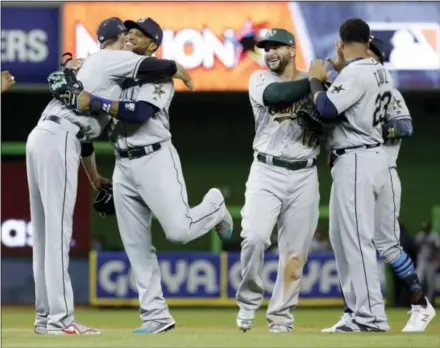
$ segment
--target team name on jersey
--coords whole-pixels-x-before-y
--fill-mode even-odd
[[[375,73],[374,71],[374,75],[377,82],[377,86],[381,86],[381,85],[389,83],[387,73],[385,69],[383,68],[379,68]]]
[[[291,121],[296,119],[301,113],[305,113],[309,114],[316,111],[314,107],[313,103],[311,99],[307,97],[302,99],[301,100],[290,105],[273,106],[269,106],[269,113],[272,120],[276,122],[281,123],[285,121]]]

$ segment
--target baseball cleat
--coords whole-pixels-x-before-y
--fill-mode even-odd
[[[246,310],[240,309],[240,310],[237,316],[236,323],[237,328],[244,332],[248,331],[252,328],[252,324],[255,317],[255,312],[253,311]]]
[[[35,325],[34,328],[34,333],[37,334],[48,334],[48,331],[46,326],[41,326]]]
[[[356,323],[351,320],[347,321],[346,322],[346,323],[342,325],[337,327],[334,332],[339,333],[351,333],[370,332],[386,332],[385,330],[375,329],[362,325]]]
[[[420,305],[412,305],[411,311],[409,311],[410,317],[406,325],[402,330],[402,332],[423,332],[431,321],[435,317],[436,313],[433,307],[430,302],[426,298],[427,304],[426,308]]]
[[[97,335],[101,333],[98,329],[94,328],[90,328],[75,322],[63,329],[48,329],[47,333],[53,335]]]
[[[174,321],[166,323],[159,322],[155,321],[148,321],[143,323],[141,327],[136,329],[132,331],[132,333],[139,334],[155,334],[163,332],[166,332],[175,328],[175,323]]]
[[[220,239],[224,240],[228,240],[232,237],[233,227],[233,219],[225,204],[223,195],[219,189],[214,188],[209,191],[217,194],[221,196],[222,200],[222,205],[221,209],[224,209],[224,214],[223,218],[220,222],[220,223],[215,226],[215,229]]]
[[[342,326],[351,321],[351,315],[348,313],[344,313],[344,314],[337,323],[330,327],[321,330],[322,333],[329,333],[336,332],[336,328],[340,326]]]
[[[269,332],[272,333],[289,333],[293,330],[285,325],[273,324],[269,327]]]

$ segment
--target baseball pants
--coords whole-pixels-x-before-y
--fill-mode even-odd
[[[162,292],[160,271],[158,262],[152,246],[151,221],[153,215],[157,218],[163,229],[168,240],[177,243],[187,243],[208,233],[222,220],[225,213],[224,198],[220,195],[215,194],[211,191],[206,194],[202,202],[194,208],[189,207],[187,193],[179,156],[171,141],[161,142],[161,149],[136,159],[117,158],[113,178],[113,185],[114,199],[119,230],[124,247],[127,254],[137,282],[141,312],[141,318],[143,322],[151,320],[167,323],[174,320],[170,314]]]
[[[315,166],[294,171],[262,163],[255,160],[252,164],[249,177],[246,184],[245,203],[241,213],[242,217],[242,232],[241,261],[242,279],[236,295],[237,304],[242,309],[254,311],[262,305],[264,290],[262,276],[264,260],[264,252],[270,245],[269,240],[275,225],[278,225],[279,260],[277,277],[267,312],[267,319],[269,326],[275,324],[286,326],[292,328],[294,319],[291,312],[298,302],[302,272],[319,218],[319,185]]]
[[[373,241],[375,237],[375,224],[378,205],[385,198],[383,189],[387,180],[388,168],[386,155],[381,148],[349,150],[337,158],[331,170],[333,180],[330,199],[330,216],[329,220],[330,230],[329,236],[335,255],[336,263],[344,296],[348,307],[353,310],[353,322],[377,330],[387,331],[389,327],[386,316],[379,278],[376,251]]]
[[[77,187],[81,148],[80,143],[76,137],[79,128],[68,121],[62,120],[60,124],[47,120],[43,120],[31,131],[26,144],[26,164],[30,203],[30,209],[33,232],[33,270],[35,285],[36,326],[47,327],[48,330],[60,330],[70,325],[74,320],[74,304],[72,287],[68,271],[69,261],[69,252],[72,235],[74,206],[76,201]]]

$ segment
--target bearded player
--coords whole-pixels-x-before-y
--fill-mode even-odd
[[[241,270],[242,280],[236,295],[239,310],[236,320],[237,327],[244,332],[251,329],[256,311],[262,303],[264,292],[262,274],[264,259],[264,252],[270,244],[269,240],[275,224],[278,224],[279,263],[277,279],[266,315],[270,333],[292,332],[294,319],[292,312],[298,301],[301,277],[303,269],[317,224],[319,213],[319,194],[316,158],[319,153],[319,144],[318,133],[306,127],[299,115],[316,113],[310,95],[310,87],[305,73],[298,70],[295,64],[296,51],[294,34],[282,29],[275,28],[270,30],[265,38],[257,43],[257,47],[264,49],[266,63],[270,70],[253,72],[249,82],[249,96],[255,119],[254,159],[246,185],[245,202],[242,212],[242,229]]]

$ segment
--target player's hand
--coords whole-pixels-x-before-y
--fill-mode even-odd
[[[309,80],[316,78],[323,82],[327,80],[329,75],[328,71],[327,70],[328,63],[325,61],[321,59],[316,59],[311,62],[308,73],[308,75]]]
[[[193,82],[191,77],[187,71],[181,64],[177,63],[176,62],[177,70],[177,71],[173,78],[182,80],[186,87],[192,91],[194,90]]]
[[[345,64],[345,60],[342,49],[342,45],[341,41],[338,40],[336,43],[336,59],[328,58],[326,59],[333,67],[337,72],[339,72],[344,68]]]
[[[97,174],[95,177],[90,180],[92,186],[94,190],[98,191],[99,190],[104,186],[107,185],[112,184],[111,180],[108,179]]]
[[[84,60],[85,59],[71,59],[66,63],[65,67],[72,70],[78,70],[82,67]]]
[[[1,86],[1,93],[5,92],[6,91],[14,84],[15,84],[15,78],[8,72],[10,71],[2,71],[1,73],[2,77]]]

